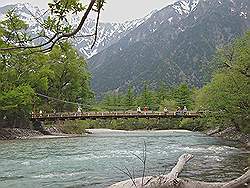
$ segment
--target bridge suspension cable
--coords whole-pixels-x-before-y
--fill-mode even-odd
[[[41,97],[56,101],[57,101],[69,104],[77,105],[82,107],[83,108],[87,108],[91,106],[92,105],[88,105],[75,102],[68,101],[60,99],[53,97],[48,96],[43,94],[38,93],[34,93],[37,95]]]
[[[41,97],[49,99],[53,101],[58,101],[64,103],[71,104],[79,106],[81,106],[81,108],[85,108],[86,109],[92,107],[92,105],[77,103],[79,102],[74,102],[60,99],[53,97],[49,96],[39,93],[34,93],[37,95]],[[129,106],[123,105],[108,105],[104,107],[109,108],[123,109],[136,108],[141,105],[133,105]],[[152,108],[159,108],[159,106],[157,105],[148,105]]]

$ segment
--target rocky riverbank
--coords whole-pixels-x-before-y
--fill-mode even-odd
[[[40,132],[35,130],[28,129],[12,128],[1,128],[0,131],[0,140],[7,140],[20,139],[24,139],[38,136],[42,136],[45,135]]]
[[[234,141],[242,143],[243,145],[249,149],[250,149],[250,136],[249,134],[245,134],[239,131],[234,127],[230,127],[225,129],[217,128],[211,129],[204,132],[207,134],[207,135],[215,137],[220,137],[226,140]]]
[[[60,131],[59,129],[55,128],[45,129],[46,133],[47,134],[43,134],[42,132],[34,130],[29,129],[13,128],[1,128],[0,131],[0,140],[10,140],[19,139],[23,139],[40,138],[38,139],[45,138],[61,138],[76,137],[85,136],[82,134],[66,134]],[[86,133],[87,135],[87,132]]]
[[[38,131],[29,129],[11,128],[1,128],[0,131],[0,140],[10,140],[17,139],[38,138],[51,138],[70,137],[83,136],[83,134],[66,134],[59,128],[55,126],[55,127],[46,128],[45,131],[50,134],[45,135],[42,133]],[[219,128],[212,129],[205,131],[205,134],[215,137],[220,137],[227,140],[239,142],[249,149],[250,149],[250,136],[249,134],[245,134],[238,131],[234,127],[230,127],[228,128],[223,130]],[[92,133],[96,134],[106,132],[111,132],[115,131],[120,132],[126,132],[125,130],[121,130],[101,129],[86,129],[85,135],[86,134],[92,134]],[[163,131],[172,131],[170,130],[160,130]],[[184,130],[178,130],[181,131],[186,131]]]

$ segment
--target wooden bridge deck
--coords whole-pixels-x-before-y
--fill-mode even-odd
[[[162,112],[148,111],[139,113],[135,111],[126,111],[121,112],[115,111],[117,112],[75,112],[55,113],[54,113],[32,114],[31,120],[33,121],[38,120],[38,121],[42,121],[69,120],[73,120],[80,119],[78,120],[93,119],[112,119],[125,118],[123,119],[132,118],[148,118],[146,119],[153,118],[177,118],[181,117],[186,118],[194,118],[201,117],[202,113],[200,112],[189,111],[186,113],[170,112],[166,112],[168,113]]]

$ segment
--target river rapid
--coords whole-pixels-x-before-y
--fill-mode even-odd
[[[190,153],[194,155],[193,159],[189,161],[180,177],[187,177],[199,180],[212,181],[223,181],[230,180],[239,176],[247,165],[247,159],[250,153],[245,150],[237,148],[235,143],[223,141],[213,137],[209,137],[201,133],[197,133],[185,131],[133,131],[129,132],[121,131],[108,131],[102,130],[86,137],[47,139],[39,139],[4,141],[0,141],[0,188],[37,188],[46,187],[59,188],[63,187],[70,188],[79,188],[83,187],[96,188],[101,188],[122,180],[130,178],[118,169],[126,167],[137,177],[141,176],[143,167],[141,163],[135,155],[142,156],[144,143],[146,143],[147,162],[146,165],[146,175],[155,175],[167,172],[172,168],[181,154],[186,153]]]

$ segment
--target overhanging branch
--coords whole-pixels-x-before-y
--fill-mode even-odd
[[[92,10],[94,10],[93,7],[97,0],[91,0],[84,14],[81,19],[81,20],[76,29],[75,28],[72,32],[64,33],[55,33],[48,41],[41,44],[29,46],[14,46],[10,47],[0,48],[0,51],[23,50],[30,49],[39,49],[34,52],[47,52],[51,51],[57,42],[63,39],[66,39],[75,36],[82,28],[87,18],[91,11]],[[97,14],[98,12],[97,19],[97,24],[98,24],[100,13],[102,6],[98,9]],[[94,34],[95,38],[92,46],[92,48],[95,43],[97,36],[97,32],[96,30]],[[97,30],[97,26],[96,24],[96,28]],[[93,35],[88,35],[91,36]]]

